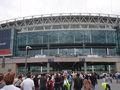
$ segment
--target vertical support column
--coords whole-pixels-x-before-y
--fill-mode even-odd
[[[107,48],[107,53],[105,54],[109,55],[109,48]]]
[[[74,54],[76,57],[76,48],[74,48]]]
[[[120,72],[120,62],[116,62],[115,66],[116,68],[116,72]]]
[[[28,71],[30,71],[30,66],[28,66]]]
[[[43,49],[41,49],[41,55],[43,55]]]
[[[86,75],[87,71],[87,64],[88,63],[84,62],[84,72]]]
[[[5,68],[5,56],[3,56],[2,61],[2,68]]]
[[[57,48],[57,53],[59,56],[59,48]]]
[[[92,72],[94,72],[94,65],[92,65]]]
[[[111,66],[109,64],[109,73],[111,73]]]
[[[107,70],[107,65],[104,65],[105,69],[106,72]]]
[[[42,70],[43,70],[41,65],[41,72],[42,74]]]
[[[90,49],[90,54],[93,55],[93,48]]]
[[[51,72],[50,71],[50,64],[51,63],[47,62],[47,73]]]

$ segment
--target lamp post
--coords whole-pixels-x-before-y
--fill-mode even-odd
[[[27,63],[28,51],[29,49],[33,49],[29,46],[26,46],[25,50],[26,48],[26,52],[25,63],[25,72],[27,72]]]

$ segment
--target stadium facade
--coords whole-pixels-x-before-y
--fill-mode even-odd
[[[0,67],[1,67],[0,71],[4,73],[6,72],[13,71],[17,73],[21,73],[25,72],[26,68],[29,71],[42,73],[45,72],[52,72],[68,70],[73,71],[80,71],[89,72],[93,71],[98,72],[111,72],[120,71],[120,56],[119,58],[120,50],[120,16],[116,15],[98,14],[75,14],[72,13],[68,14],[56,14],[46,15],[27,17],[9,20],[0,22],[0,63]],[[27,48],[30,47],[32,48]]]

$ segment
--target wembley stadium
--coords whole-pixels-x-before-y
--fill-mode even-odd
[[[64,14],[60,13],[62,14],[54,14],[35,16],[25,17],[2,21],[0,23],[0,71],[4,73],[8,72],[13,71],[17,73],[23,73],[27,71],[32,71],[33,73],[40,72],[38,73],[50,72],[73,71],[79,71],[87,73],[88,72],[111,72],[120,71],[120,25],[120,16],[118,15],[103,14],[81,13],[74,13]]]

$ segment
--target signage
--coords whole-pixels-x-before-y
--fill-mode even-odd
[[[10,54],[10,48],[11,34],[11,30],[10,29],[8,30],[0,30],[0,55]]]
[[[9,69],[8,68],[8,72],[11,72],[13,70]]]
[[[80,63],[81,62],[85,62],[85,58],[79,58]]]
[[[48,62],[54,62],[54,58],[50,58],[49,57]]]

